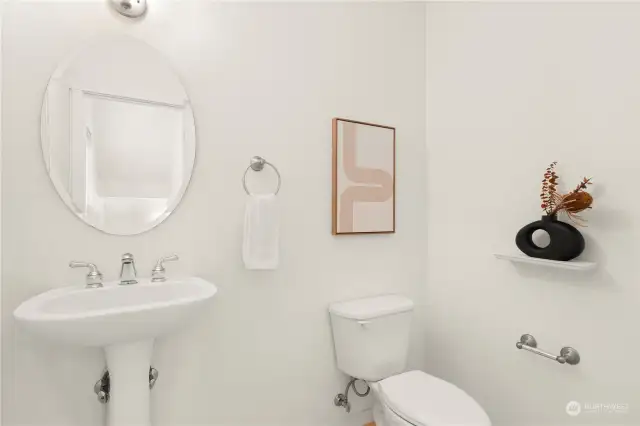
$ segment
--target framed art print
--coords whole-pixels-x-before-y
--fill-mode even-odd
[[[395,233],[395,128],[386,126],[338,118],[333,118],[333,170],[332,183],[333,187],[332,214],[332,231],[334,235],[347,234]]]

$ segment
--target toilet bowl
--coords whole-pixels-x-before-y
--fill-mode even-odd
[[[421,371],[410,371],[376,382],[369,383],[374,394],[374,420],[378,426],[491,426],[490,419],[478,403],[466,393],[454,385],[438,378]]]
[[[424,372],[416,370],[405,372],[409,341],[413,301],[401,295],[383,295],[331,304],[329,308],[337,363],[338,368],[349,376],[366,381],[373,390],[375,401],[373,410],[376,426],[491,426],[490,419],[478,403],[469,395],[454,385]]]

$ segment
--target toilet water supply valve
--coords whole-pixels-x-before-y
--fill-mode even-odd
[[[110,396],[110,376],[109,372],[106,368],[101,378],[95,383],[94,387],[94,391],[97,396],[100,403],[105,404],[109,402]],[[158,372],[155,368],[151,367],[149,369],[149,389],[153,389],[158,378]]]
[[[369,394],[371,389],[367,383],[363,379],[363,381],[367,387],[365,392],[361,393],[358,391],[355,385],[355,382],[361,379],[351,378],[346,387],[344,394],[341,393],[335,396],[334,401],[334,405],[338,407],[343,407],[348,414],[350,412],[351,408],[348,398],[350,388],[352,388],[355,394],[360,397],[365,397]]]

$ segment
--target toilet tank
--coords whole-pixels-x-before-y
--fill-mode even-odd
[[[331,304],[329,308],[338,368],[347,375],[369,381],[377,381],[394,375],[404,371],[409,347],[409,339],[413,302],[405,296],[397,295],[382,295]]]

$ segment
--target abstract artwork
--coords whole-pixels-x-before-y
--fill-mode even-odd
[[[333,120],[333,180],[332,229],[333,235],[344,234],[391,233],[395,232],[395,128],[392,127],[338,118]]]

